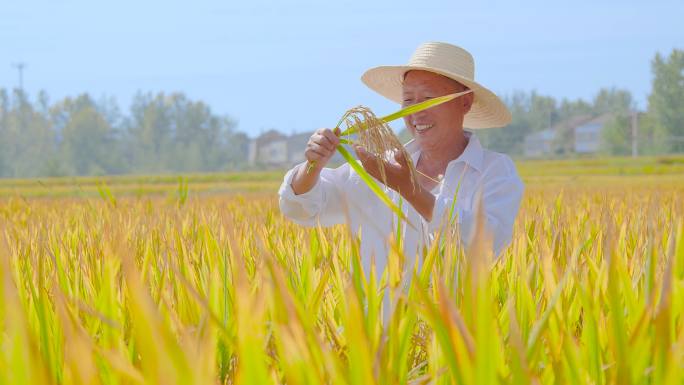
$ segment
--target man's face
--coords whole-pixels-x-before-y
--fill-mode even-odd
[[[453,141],[454,137],[461,134],[464,116],[470,109],[473,99],[472,93],[457,98],[453,100],[417,113],[408,116],[404,118],[406,125],[414,137],[423,148],[446,141]],[[466,90],[467,88],[454,80],[435,73],[419,70],[412,70],[405,75],[403,85],[403,108],[432,98]]]

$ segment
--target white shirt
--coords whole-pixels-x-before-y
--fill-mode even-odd
[[[507,155],[483,149],[478,139],[471,132],[464,132],[469,141],[462,154],[456,159],[448,163],[443,180],[431,191],[436,198],[431,221],[427,221],[407,202],[402,203],[402,210],[414,227],[402,223],[403,247],[408,262],[414,261],[416,255],[424,246],[428,246],[435,232],[441,228],[442,223],[446,223],[457,191],[457,197],[453,212],[454,220],[460,224],[461,238],[467,242],[474,220],[477,190],[482,189],[483,206],[486,217],[485,227],[493,237],[493,250],[496,256],[511,240],[514,221],[519,209],[524,187],[517,173],[513,162]],[[325,168],[321,171],[320,178],[310,191],[296,196],[291,186],[292,179],[298,166],[287,172],[279,191],[281,212],[296,223],[307,226],[328,226],[347,223],[355,235],[360,235],[361,241],[360,251],[365,273],[370,271],[371,262],[374,256],[377,272],[381,273],[385,269],[389,246],[388,239],[397,229],[397,217],[366,185],[347,163],[335,169]],[[414,163],[418,162],[420,151],[416,142],[412,141],[405,146]],[[379,183],[391,199],[398,205],[400,197],[398,193]]]

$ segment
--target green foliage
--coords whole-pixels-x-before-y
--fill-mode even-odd
[[[340,384],[681,384],[684,380],[684,208],[681,204],[684,180],[666,176],[654,184],[636,176],[592,186],[572,180],[559,186],[529,182],[510,245],[497,260],[490,259],[481,227],[467,249],[463,248],[456,225],[437,232],[431,246],[415,262],[391,241],[387,269],[362,273],[357,241],[344,226],[304,228],[283,218],[274,195],[190,197],[183,203],[158,197],[112,199],[115,186],[100,184],[101,199],[3,199],[0,209],[4,230],[0,248],[0,384]],[[187,181],[181,179],[169,189],[187,190]],[[402,272],[413,278],[404,285]]]
[[[9,98],[5,90],[1,90],[0,95],[0,153],[0,176],[7,176],[22,175],[28,177],[43,175],[46,163],[55,155],[54,136],[51,122],[44,112],[30,104],[25,94],[19,91],[15,91],[13,97]]]
[[[68,98],[54,107],[51,112],[65,123],[61,129],[61,141],[59,149],[60,158],[65,166],[68,174],[75,175],[94,175],[115,174],[123,171],[123,161],[119,155],[118,146],[112,127],[99,112],[95,103],[88,95],[84,94],[73,100]]]
[[[533,91],[529,93],[519,91],[504,99],[512,115],[512,121],[508,126],[501,128],[495,128],[477,132],[477,134],[484,146],[493,150],[515,155],[519,155],[523,153],[524,138],[529,134],[547,129],[558,120],[557,103],[554,98],[540,95]]]
[[[631,117],[628,115],[623,113],[614,117],[606,123],[602,130],[601,135],[602,135],[601,142],[602,151],[611,155],[630,155],[632,150],[631,134]]]
[[[165,196],[170,201],[174,201],[183,194],[207,196],[219,193],[246,193],[264,191],[276,192],[281,183],[284,170],[268,171],[237,172],[225,173],[195,173],[182,175],[183,186],[180,182],[179,175],[170,174],[160,175],[128,175],[97,177],[64,177],[33,179],[0,179],[0,198],[17,197],[100,197],[106,201],[110,200],[102,192],[103,184],[115,196]],[[616,157],[546,160],[517,160],[516,166],[525,183],[545,183],[549,184],[574,183],[600,185],[620,180],[625,184],[629,181],[635,181],[640,185],[653,184],[659,181],[670,181],[684,180],[684,156],[679,155],[663,156]]]
[[[610,119],[609,132],[602,136],[602,149],[604,153],[615,155],[626,154],[623,144],[631,139],[629,120],[624,117],[635,107],[630,91],[614,88],[602,88],[596,95],[591,104],[581,99],[573,100],[564,99],[559,102],[552,97],[540,95],[534,91],[528,93],[516,92],[511,96],[504,99],[512,114],[512,122],[506,127],[478,131],[478,136],[485,146],[494,150],[514,155],[523,155],[525,137],[530,134],[550,129],[556,133],[552,145],[554,155],[569,155],[574,153],[575,135],[574,128],[579,124],[607,114],[617,116],[615,120]]]
[[[632,138],[632,130],[631,113],[635,110],[635,106],[629,91],[612,88],[610,89],[602,89],[596,96],[594,100],[594,107],[593,112],[597,114],[607,114],[611,117],[604,121],[604,125],[601,131],[601,151],[606,154],[613,155],[626,155],[631,154]]]
[[[217,171],[238,167],[246,161],[247,138],[244,134],[234,132],[235,122],[229,118],[215,115],[204,102],[190,100],[182,94],[137,94],[132,104],[129,116],[123,116],[114,100],[105,98],[97,102],[86,93],[74,98],[67,98],[50,105],[46,92],[40,92],[36,102],[32,103],[26,95],[16,90],[11,98],[6,90],[0,88],[0,177],[26,177],[80,175],[108,175],[128,173],[154,173]]]
[[[665,152],[684,152],[684,50],[674,49],[667,59],[657,53],[652,62],[653,81],[652,91],[649,97],[648,113],[651,119],[649,128],[655,145]]]
[[[603,114],[607,113],[614,114],[624,114],[634,109],[634,104],[630,91],[613,88],[607,89],[604,88],[600,90],[594,99],[593,108],[591,112],[595,114]]]
[[[246,138],[233,134],[235,123],[228,118],[215,116],[206,104],[189,100],[182,94],[177,93],[168,95],[161,93],[156,95],[138,93],[131,108],[132,113],[128,129],[129,136],[127,139],[131,153],[133,168],[135,172],[160,172],[177,171],[181,172],[198,171],[218,171],[226,168],[227,164],[246,157],[241,152]]]

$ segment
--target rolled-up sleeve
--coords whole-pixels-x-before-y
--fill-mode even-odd
[[[343,198],[344,185],[349,178],[350,170],[346,164],[335,169],[325,168],[321,171],[319,179],[310,191],[302,194],[294,194],[291,184],[298,167],[305,167],[304,163],[296,166],[285,174],[283,182],[279,190],[279,203],[280,209],[284,216],[297,223],[306,226],[313,226],[317,225],[328,226],[344,223],[345,219],[344,196]]]
[[[496,256],[511,242],[514,223],[519,209],[524,189],[524,185],[517,174],[512,161],[507,157],[502,157],[500,161],[484,173],[479,186],[473,190],[475,195],[471,202],[477,202],[477,195],[481,193],[485,222],[485,228],[493,238],[493,250]],[[436,197],[432,219],[428,224],[428,231],[433,232],[438,231],[453,220],[460,224],[461,238],[467,243],[472,237],[475,226],[477,207],[475,203],[469,208],[462,207],[457,200],[454,204],[454,197]]]

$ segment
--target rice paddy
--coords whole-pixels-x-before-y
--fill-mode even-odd
[[[387,272],[360,273],[356,242],[344,227],[306,229],[287,221],[278,212],[276,192],[282,172],[206,175],[1,181],[0,191],[0,384],[482,384],[499,383],[680,384],[684,382],[684,161],[680,158],[641,158],[631,163],[628,159],[520,162],[518,166],[527,187],[511,245],[497,261],[488,260],[480,248],[461,249],[456,229],[447,229],[422,257],[421,267],[404,266],[404,256],[392,252]],[[413,272],[409,287],[401,286],[401,271]]]

